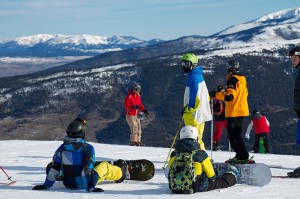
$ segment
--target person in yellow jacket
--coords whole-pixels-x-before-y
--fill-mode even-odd
[[[184,108],[182,112],[183,116],[184,124],[194,126],[198,129],[198,140],[201,150],[205,150],[204,142],[202,140],[205,122],[212,120],[212,114],[210,109],[210,105],[209,101],[210,99],[208,90],[202,74],[203,72],[202,67],[198,65],[198,58],[195,54],[187,53],[181,59],[184,72],[187,74],[186,86],[184,96]]]
[[[235,157],[226,161],[230,163],[253,163],[254,161],[249,159],[249,154],[246,146],[242,137],[243,125],[243,121],[245,116],[249,116],[248,99],[248,93],[246,77],[239,72],[239,62],[235,60],[229,60],[227,64],[228,74],[226,78],[226,92],[210,92],[210,97],[215,97],[220,100],[225,100],[225,116],[227,119],[227,130],[229,139],[231,146],[236,153]]]
[[[180,153],[192,153],[192,161],[194,161],[197,175],[191,186],[193,190],[193,193],[198,192],[210,191],[211,190],[225,188],[235,185],[237,181],[238,170],[234,166],[228,165],[229,167],[228,171],[224,175],[216,176],[213,167],[212,162],[210,158],[205,151],[200,149],[199,145],[197,142],[198,135],[198,131],[195,127],[191,126],[183,126],[180,131],[180,138],[175,145],[175,149],[176,150],[172,151],[168,165],[165,171],[165,174],[169,181],[169,187],[172,192],[177,194],[186,193],[191,193],[186,190],[180,190],[176,189],[176,185],[171,185],[173,178],[185,184],[182,179],[177,179],[181,177],[181,173],[179,176],[172,174],[174,164],[176,157],[180,155]]]

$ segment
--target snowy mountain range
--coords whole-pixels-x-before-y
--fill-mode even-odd
[[[128,48],[143,47],[159,43],[164,41],[159,39],[155,39],[147,41],[142,40],[129,36],[119,36],[117,35],[109,37],[105,36],[85,35],[73,35],[51,34],[39,34],[30,36],[22,37],[11,40],[0,41],[0,56],[37,56],[41,57],[66,56],[66,55],[71,56],[88,55],[90,56],[106,52],[123,50]]]

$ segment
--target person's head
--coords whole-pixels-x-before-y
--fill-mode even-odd
[[[217,90],[217,92],[224,92],[225,90],[223,86],[222,85],[218,85]]]
[[[138,83],[134,82],[133,87],[134,88],[132,88],[135,93],[139,93],[141,91],[141,87]]]
[[[251,114],[253,119],[258,119],[262,117],[262,115],[259,110],[253,110]]]
[[[68,137],[73,138],[83,138],[83,139],[85,138],[86,122],[84,119],[80,118],[77,118],[69,124],[66,130],[66,132],[68,136]]]
[[[196,141],[197,141],[198,136],[198,132],[196,128],[193,126],[185,126],[181,128],[180,133],[180,139],[192,139]]]
[[[185,73],[187,73],[191,71],[195,68],[197,67],[198,62],[198,58],[195,54],[191,53],[186,53],[188,54],[183,55],[181,59],[181,61],[182,67]]]
[[[291,57],[292,65],[296,70],[300,65],[300,46],[297,46],[293,48],[289,51],[289,56]]]
[[[233,59],[231,61],[230,59],[227,63],[227,67],[228,73],[237,72],[239,71],[239,62]]]

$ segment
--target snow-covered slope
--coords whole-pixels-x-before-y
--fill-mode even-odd
[[[175,198],[194,198],[217,199],[283,199],[293,199],[300,198],[299,179],[283,179],[273,178],[271,182],[266,186],[261,188],[244,185],[236,185],[229,188],[202,193],[198,193],[191,195],[179,195],[171,194],[168,188],[168,183],[162,168],[164,165],[169,149],[167,148],[137,147],[91,143],[95,148],[97,160],[113,160],[121,158],[126,159],[139,159],[143,158],[148,159],[154,162],[156,169],[154,178],[146,182],[128,181],[118,184],[111,181],[102,182],[99,186],[106,192],[102,193],[88,193],[83,190],[68,190],[64,188],[61,182],[57,182],[51,190],[43,191],[35,191],[31,190],[33,186],[44,182],[45,176],[45,167],[51,160],[54,152],[61,143],[60,141],[26,141],[13,140],[9,141],[0,141],[0,164],[13,179],[18,182],[12,186],[0,186],[0,199],[22,199],[26,198],[35,199],[51,199],[55,198],[64,199],[84,198],[87,199],[112,198],[116,199],[121,198],[127,199],[140,198],[151,198],[156,199]],[[272,175],[284,175],[288,172],[299,166],[299,157],[295,156],[266,154],[255,154],[255,160],[270,165],[281,165],[284,167],[280,169],[271,168]],[[229,152],[213,152],[213,158],[215,162],[222,162],[230,157]],[[5,175],[0,170],[0,181],[6,179]],[[209,155],[211,151],[207,151]]]

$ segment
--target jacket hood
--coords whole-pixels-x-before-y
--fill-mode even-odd
[[[178,152],[189,152],[200,149],[199,145],[195,140],[191,139],[181,139],[183,140],[178,140],[176,144],[175,145],[175,150]]]
[[[203,71],[202,66],[197,66],[197,67],[188,73],[188,76],[196,74],[198,74],[202,75]]]
[[[86,144],[86,143],[85,139],[79,138],[73,138],[65,137],[63,141],[64,149],[68,151],[81,151],[82,149]]]

